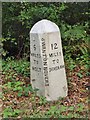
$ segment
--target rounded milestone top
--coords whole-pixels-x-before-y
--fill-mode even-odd
[[[47,33],[50,32],[48,33],[53,32],[58,32],[59,30],[58,26],[54,23],[48,20],[44,19],[40,21],[35,24],[32,28],[30,32],[31,33]]]

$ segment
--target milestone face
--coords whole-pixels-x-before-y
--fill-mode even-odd
[[[30,53],[31,51],[30,57],[31,63],[30,61],[31,73],[31,79],[32,85],[34,89],[38,89],[38,90],[37,94],[45,96],[47,99],[48,100],[56,100],[60,97],[65,97],[67,94],[67,84],[65,70],[63,55],[62,48],[60,32],[58,26],[50,21],[46,20],[42,20],[35,24],[33,28],[31,29],[30,34]]]

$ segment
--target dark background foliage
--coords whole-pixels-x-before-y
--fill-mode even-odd
[[[80,59],[81,56],[87,56],[89,49],[88,43],[90,35],[90,20],[89,22],[90,16],[90,3],[46,3],[30,3],[24,2],[26,3],[3,3],[3,9],[2,14],[3,18],[3,39],[2,39],[4,51],[3,52],[3,57],[4,59],[8,57],[9,56],[14,56],[14,57],[19,59],[23,57],[25,57],[29,58],[30,49],[29,47],[30,41],[29,34],[30,30],[34,24],[40,20],[45,19],[51,20],[51,21],[56,23],[59,27],[61,32],[62,41],[64,54],[64,57],[68,59],[69,58],[76,60],[77,56]]]

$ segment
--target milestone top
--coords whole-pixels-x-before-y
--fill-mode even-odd
[[[44,19],[40,21],[35,24],[32,28],[30,32],[31,33],[42,33],[40,34],[45,33],[58,32],[59,32],[59,30],[58,26],[54,23],[48,20]]]

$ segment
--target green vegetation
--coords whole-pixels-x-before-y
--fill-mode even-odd
[[[31,3],[25,2],[21,3],[5,2],[2,7],[3,8],[2,13],[3,18],[2,27],[3,25],[2,34],[3,38],[0,38],[0,45],[4,47],[1,49],[3,56],[2,63],[2,84],[3,94],[0,93],[0,99],[3,98],[3,112],[2,114],[4,118],[12,117],[19,118],[23,117],[38,118],[60,118],[83,118],[88,119],[88,93],[85,87],[88,82],[90,73],[89,74],[90,61],[89,57],[90,51],[89,45],[90,39],[90,23],[89,19],[90,15],[90,3],[35,3]],[[60,29],[62,39],[62,43],[64,56],[66,71],[68,83],[68,96],[62,99],[61,97],[58,101],[51,102],[47,102],[44,97],[38,97],[36,94],[36,90],[32,89],[30,81],[30,64],[29,60],[30,52],[30,43],[29,32],[33,25],[41,19],[46,19],[50,20],[58,25]]]
[[[66,60],[72,59],[76,61],[78,57],[80,61],[81,60],[82,60],[87,57],[88,50],[89,48],[88,43],[90,39],[90,33],[89,29],[90,21],[88,20],[89,12],[89,3],[45,3],[29,3],[23,2],[25,3],[3,3],[3,10],[2,14],[3,18],[3,39],[0,40],[3,42],[3,49],[4,47],[3,55],[9,56],[13,56],[19,59],[19,58],[23,57],[28,58],[30,53],[29,48],[30,41],[29,34],[31,28],[34,24],[40,20],[45,19],[51,20],[51,21],[56,23],[59,27],[60,28],[63,46],[64,55]],[[84,54],[84,58],[83,57]]]
[[[3,61],[2,68],[3,66],[3,71],[6,72],[10,71],[8,70],[14,71],[8,74],[11,75],[9,74],[13,74],[13,72],[17,71],[16,72],[16,74],[15,73],[13,77],[16,75],[17,75],[17,72],[19,74],[23,74],[25,76],[29,77],[30,75],[30,62],[26,61],[28,60],[23,59],[17,60],[13,60],[15,59],[11,57],[10,59],[10,56],[7,60]],[[10,63],[10,61],[11,61],[11,62]]]
[[[83,82],[85,82],[87,77],[88,77],[84,72],[85,69],[83,70],[78,71],[78,68],[75,72],[75,69],[78,67],[73,68],[72,72],[69,68],[70,72],[71,71],[69,75],[67,74],[68,76],[69,92],[71,92],[69,96],[68,94],[68,97],[62,99],[61,97],[57,102],[47,102],[45,98],[41,96],[42,97],[38,97],[36,94],[36,91],[33,90],[30,83],[30,77],[28,77],[29,73],[30,73],[29,68],[29,62],[26,61],[28,60],[23,59],[16,61],[18,60],[11,59],[7,59],[7,60],[2,62],[3,74],[2,73],[3,84],[2,88],[3,90],[3,94],[2,96],[4,105],[3,112],[3,117],[7,118],[8,117],[29,117],[34,118],[32,117],[44,118],[48,117],[50,118],[54,117],[63,118],[87,118],[88,111],[87,104],[88,103],[87,94],[85,89],[83,89]],[[73,97],[73,92],[75,89],[78,90],[78,92],[76,90],[76,92],[77,96],[79,94],[77,93],[84,94],[82,93],[86,94],[81,97],[83,98],[77,97],[76,104],[73,98],[76,96]],[[70,76],[70,74],[72,74],[74,73],[75,75]],[[22,70],[21,71],[22,66],[22,64],[24,69]],[[77,87],[73,86],[77,83]],[[79,79],[79,84],[77,80],[77,79]],[[67,102],[67,105],[64,104]],[[84,100],[84,104],[83,102]],[[80,85],[82,86],[79,86]]]

